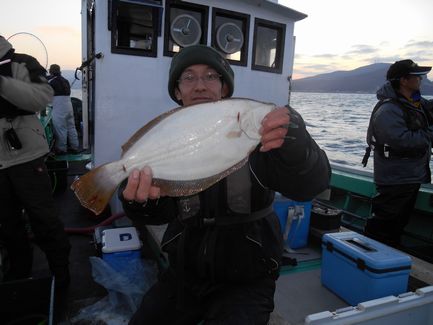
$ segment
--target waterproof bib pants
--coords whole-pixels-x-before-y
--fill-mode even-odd
[[[73,149],[78,149],[79,145],[78,137],[75,125],[74,117],[73,108],[70,96],[54,96],[53,99],[52,121],[53,121],[54,132],[56,140],[55,148],[59,151],[66,152],[68,147],[67,144]]]

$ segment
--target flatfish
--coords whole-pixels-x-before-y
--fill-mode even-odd
[[[81,204],[98,215],[103,211],[117,187],[130,173],[134,169],[140,169],[148,165],[153,171],[153,185],[159,186],[164,193],[173,197],[192,195],[204,190],[243,166],[247,161],[249,155],[260,142],[259,130],[264,116],[274,109],[276,105],[249,99],[239,98],[232,98],[217,101],[175,108],[155,118],[135,133],[122,148],[121,159],[96,167],[76,180],[71,186]]]

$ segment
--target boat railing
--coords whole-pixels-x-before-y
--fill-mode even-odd
[[[39,117],[44,129],[46,138],[49,146],[51,150],[54,143],[54,136],[52,120],[52,105],[47,105],[46,109],[40,112]]]
[[[372,171],[365,171],[338,164],[332,164],[331,188],[337,191],[344,191],[347,196],[343,205],[342,208],[347,210],[351,203],[353,197],[357,197],[360,199],[368,201],[372,199],[376,193],[376,191]],[[433,184],[423,184],[420,189],[416,203],[415,208],[421,212],[433,215]]]

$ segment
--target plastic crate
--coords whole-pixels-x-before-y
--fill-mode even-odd
[[[285,242],[287,246],[293,249],[301,248],[307,245],[308,241],[311,208],[312,204],[311,201],[304,202],[300,202],[286,199],[281,196],[277,196],[277,199],[274,201],[273,206],[274,210],[278,217]]]

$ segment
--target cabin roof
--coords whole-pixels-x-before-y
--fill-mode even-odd
[[[289,18],[293,19],[294,21],[298,21],[303,19],[307,17],[307,15],[303,13],[290,8],[284,5],[279,4],[277,0],[238,0],[240,1],[252,4],[255,4],[256,6],[264,8],[264,9],[284,15],[285,15]]]
[[[298,21],[306,18],[308,15],[281,4],[278,3],[279,0],[238,0],[238,1],[247,3],[258,6],[270,11],[282,14],[295,21]],[[125,2],[145,2],[147,5],[160,7],[161,6],[155,3],[151,0],[122,0]],[[180,0],[183,1],[190,1],[188,0]]]
[[[295,21],[298,21],[303,19],[307,17],[307,15],[303,13],[290,8],[284,5],[279,4],[277,0],[239,0],[237,1],[246,3],[250,4],[258,6],[256,7],[261,7],[272,12],[273,12],[284,15],[291,19]]]

